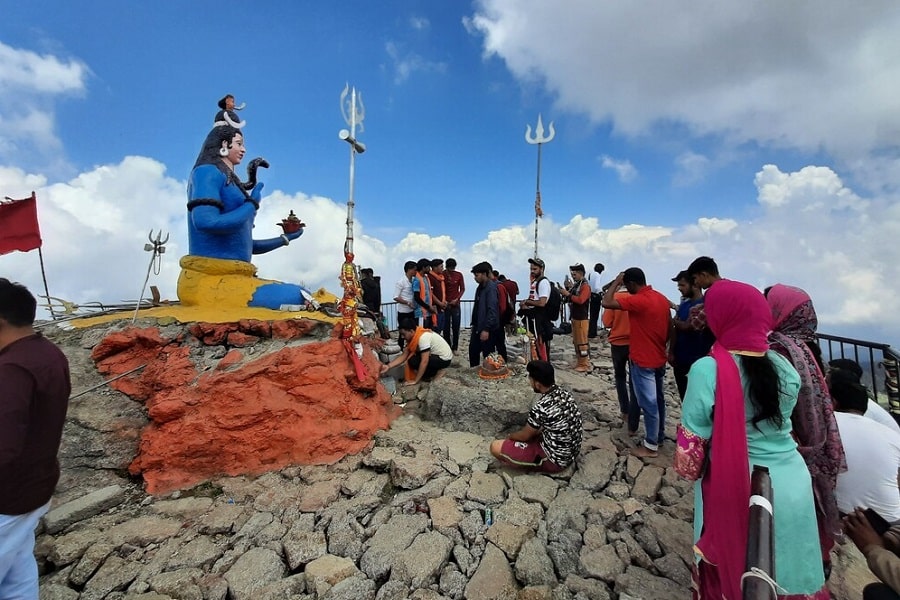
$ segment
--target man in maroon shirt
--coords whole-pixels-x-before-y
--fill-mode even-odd
[[[461,310],[460,301],[465,291],[464,275],[456,270],[457,262],[454,258],[448,258],[445,264],[446,268],[443,273],[445,286],[445,297],[446,307],[444,327],[441,333],[450,346],[454,354],[458,354],[458,348],[461,320]]]
[[[667,298],[647,285],[644,272],[640,268],[632,267],[619,274],[606,291],[601,302],[604,308],[625,310],[628,314],[630,323],[630,354],[629,358],[631,378],[639,406],[644,416],[645,438],[642,446],[632,449],[632,455],[643,458],[657,457],[659,445],[664,441],[665,403],[662,386],[667,360],[667,347],[671,332],[670,304]],[[615,293],[623,283],[630,294],[626,297],[615,298]]]
[[[36,299],[25,287],[0,277],[0,381],[3,389],[0,395],[0,598],[38,598],[38,573],[33,554],[35,537],[34,530],[41,516],[46,513],[60,473],[57,459],[71,386],[67,359],[57,347],[33,329],[36,307]]]

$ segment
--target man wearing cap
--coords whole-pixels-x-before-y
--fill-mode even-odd
[[[604,294],[602,304],[603,308],[620,309],[628,312],[631,331],[629,354],[631,378],[639,405],[644,416],[645,437],[642,445],[631,450],[632,455],[642,458],[652,458],[658,455],[659,445],[664,441],[665,403],[662,386],[667,358],[667,347],[671,331],[670,303],[667,298],[647,284],[645,274],[640,268],[632,267],[620,273]],[[622,284],[626,287],[629,296],[616,298],[615,293]]]
[[[497,349],[498,336],[501,331],[499,312],[498,283],[492,279],[492,268],[489,262],[481,262],[472,267],[471,271],[477,284],[472,315],[469,351],[469,361],[471,367],[478,366],[482,360]]]
[[[697,331],[691,324],[689,319],[691,311],[702,304],[704,300],[701,288],[694,283],[687,270],[683,270],[672,278],[681,294],[681,302],[676,310],[676,315],[673,321],[673,338],[670,345],[671,351],[669,361],[673,368],[673,373],[680,398],[683,400],[686,392],[688,373],[692,364],[700,358],[708,354],[714,341],[714,337],[707,327]]]
[[[591,289],[590,310],[588,329],[588,338],[596,338],[598,334],[598,323],[600,315],[603,291],[601,276],[605,268],[603,264],[598,262],[594,266],[593,270],[587,277]]]
[[[539,258],[529,258],[530,270],[530,278],[529,297],[520,302],[521,314],[525,319],[527,329],[534,335],[537,357],[541,360],[549,361],[550,351],[550,343],[553,336],[552,323],[546,316],[544,310],[551,292],[551,282],[544,276],[545,262]]]
[[[553,366],[547,361],[532,360],[525,366],[534,392],[542,394],[531,408],[526,425],[505,439],[491,441],[490,453],[499,460],[513,466],[544,472],[553,473],[561,471],[573,462],[580,451],[583,437],[583,420],[578,406],[571,393],[556,385]]]
[[[592,367],[590,360],[590,352],[588,340],[588,323],[591,289],[585,277],[585,268],[583,264],[579,263],[569,267],[573,283],[569,289],[559,289],[563,300],[568,302],[570,306],[570,318],[572,326],[572,337],[576,355],[576,361],[575,372],[592,372]]]

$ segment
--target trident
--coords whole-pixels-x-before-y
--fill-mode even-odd
[[[363,131],[364,108],[361,96],[355,89],[346,84],[340,98],[342,115],[349,128],[340,130],[339,137],[350,145],[349,194],[347,206],[346,236],[344,250],[344,262],[341,269],[340,281],[344,291],[339,305],[343,325],[342,340],[355,367],[358,379],[363,380],[366,376],[366,369],[361,361],[363,348],[359,340],[360,331],[356,306],[361,293],[354,257],[353,243],[355,170],[355,156],[366,151],[365,145],[356,139],[357,129]]]
[[[154,274],[158,275],[160,271],[161,255],[165,253],[165,245],[169,238],[168,233],[163,240],[161,229],[154,240],[152,228],[148,234],[149,244],[144,244],[144,250],[152,252],[149,266],[132,321],[132,326],[135,322],[142,303],[143,297],[149,278],[152,269]]]
[[[346,84],[340,98],[342,115],[350,130],[342,129],[339,133],[339,138],[349,143],[351,148],[350,155],[349,186],[349,192],[347,222],[347,235],[345,243],[345,253],[353,254],[353,216],[355,204],[354,199],[355,175],[355,156],[366,151],[365,145],[356,139],[356,131],[358,126],[361,133],[364,129],[362,123],[364,116],[364,107],[362,101],[361,94],[357,94],[355,87],[349,89],[349,84]],[[350,99],[347,98],[349,92]]]
[[[541,206],[540,179],[541,175],[541,147],[543,143],[548,143],[553,140],[555,136],[555,132],[552,120],[549,124],[549,136],[544,137],[544,130],[540,113],[539,114],[534,137],[531,136],[531,126],[527,125],[525,136],[526,142],[530,144],[537,144],[538,148],[537,163],[537,178],[535,208],[534,249],[534,258],[538,258],[538,226],[539,218],[543,216],[543,212]]]

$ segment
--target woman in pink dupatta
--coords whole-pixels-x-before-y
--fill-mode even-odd
[[[771,348],[786,357],[800,374],[801,386],[798,402],[791,419],[800,452],[806,462],[813,480],[823,561],[826,570],[830,569],[830,551],[835,541],[841,539],[841,523],[835,496],[835,490],[838,473],[846,470],[846,460],[827,385],[820,363],[812,349],[818,350],[816,334],[817,316],[809,295],[802,289],[777,283],[767,290],[767,300],[773,316],[773,331],[770,336]]]
[[[695,481],[695,540],[694,599],[740,600],[745,565],[749,515],[750,475],[753,464],[768,467],[774,490],[774,538],[775,573],[770,573],[780,599],[829,599],[820,565],[807,559],[819,551],[811,477],[791,435],[790,417],[797,399],[800,383],[798,374],[786,359],[769,349],[767,336],[773,319],[762,293],[747,284],[723,279],[709,289],[704,303],[708,324],[716,340],[709,356],[696,361],[689,372],[674,465],[679,474]]]

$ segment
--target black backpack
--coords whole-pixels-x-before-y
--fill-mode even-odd
[[[550,293],[547,302],[543,308],[545,318],[550,321],[556,321],[560,316],[560,312],[562,301],[562,296],[553,282],[550,282]],[[536,285],[539,285],[540,281],[539,279]],[[547,279],[546,276],[540,279]]]

